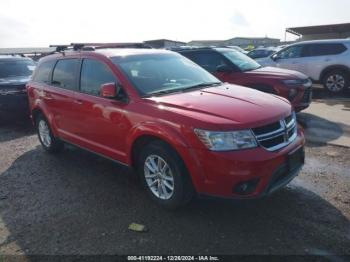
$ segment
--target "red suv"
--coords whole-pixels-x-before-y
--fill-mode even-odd
[[[272,67],[266,67],[264,68],[248,56],[230,48],[178,48],[173,50],[180,53],[198,64],[224,82],[245,86],[265,92],[278,95],[284,97],[289,100],[297,112],[302,110],[308,107],[311,101],[312,93],[312,81],[306,76],[300,72]]]
[[[252,198],[266,195],[289,183],[298,173],[304,162],[304,137],[302,131],[298,129],[295,115],[289,102],[283,98],[247,88],[225,84],[191,61],[177,53],[163,50],[141,49],[97,49],[89,51],[67,51],[41,59],[31,81],[27,85],[31,116],[36,126],[39,139],[44,149],[49,152],[56,152],[62,149],[64,143],[73,144],[136,169],[150,196],[157,202],[165,207],[174,208],[187,203],[194,194],[230,198]]]

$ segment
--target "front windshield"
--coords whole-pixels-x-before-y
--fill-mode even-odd
[[[233,50],[228,50],[224,49],[226,50],[220,50],[221,53],[236,66],[242,71],[245,72],[245,71],[249,71],[257,69],[261,67],[262,66],[246,55],[240,52]]]
[[[7,60],[1,61],[0,59],[0,78],[6,78],[22,76],[31,76],[32,73],[35,68],[35,65],[33,61],[29,60]]]
[[[188,59],[178,54],[166,53],[161,54],[149,54],[133,55],[121,57],[112,57],[113,63],[119,67],[127,76],[141,95],[142,96],[148,96],[160,93],[170,93],[196,87],[203,87],[207,85],[220,84],[219,80],[203,69]]]

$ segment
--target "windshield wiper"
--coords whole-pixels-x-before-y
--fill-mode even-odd
[[[143,95],[143,97],[151,97],[155,95],[161,95],[177,92],[182,91],[182,89],[169,89],[167,90],[157,91],[153,92]]]
[[[179,92],[187,91],[187,90],[200,88],[213,86],[217,86],[223,84],[220,82],[204,82],[192,86],[181,88],[170,89],[158,91],[152,92],[144,95],[143,97],[151,97],[157,95],[162,95]]]
[[[218,86],[222,84],[221,82],[205,82],[201,83],[191,86],[183,88],[181,90],[185,91],[187,90],[201,88],[205,87]]]

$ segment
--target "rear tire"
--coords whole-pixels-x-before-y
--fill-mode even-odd
[[[137,168],[138,175],[151,198],[158,204],[169,209],[174,209],[186,205],[192,198],[194,194],[194,191],[189,174],[182,160],[175,150],[173,149],[166,143],[161,141],[157,141],[147,144],[138,157]]]
[[[40,115],[37,116],[36,121],[36,127],[39,140],[41,144],[45,150],[46,151],[50,153],[56,153],[60,152],[63,148],[64,147],[64,143],[57,138],[53,136],[51,129],[47,120],[44,116],[40,114]]]
[[[329,92],[333,94],[338,94],[344,91],[349,85],[349,75],[345,72],[341,70],[337,69],[331,71],[324,75],[323,80],[323,85],[325,89]]]

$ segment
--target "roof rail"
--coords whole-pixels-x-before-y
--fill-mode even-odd
[[[152,47],[146,44],[137,42],[133,43],[132,42],[130,43],[72,43],[68,45],[51,45],[48,47],[54,47],[57,49],[53,52],[56,53],[65,53],[63,52],[69,50],[78,51],[93,51],[97,49],[112,48],[152,48]]]
[[[152,48],[152,47],[148,45],[141,42],[131,42],[127,43],[71,43],[71,46],[80,47],[79,49],[91,48],[95,49],[114,48]]]
[[[56,48],[55,52],[62,52],[66,50],[71,46],[69,45],[51,45],[48,47],[52,47]]]

